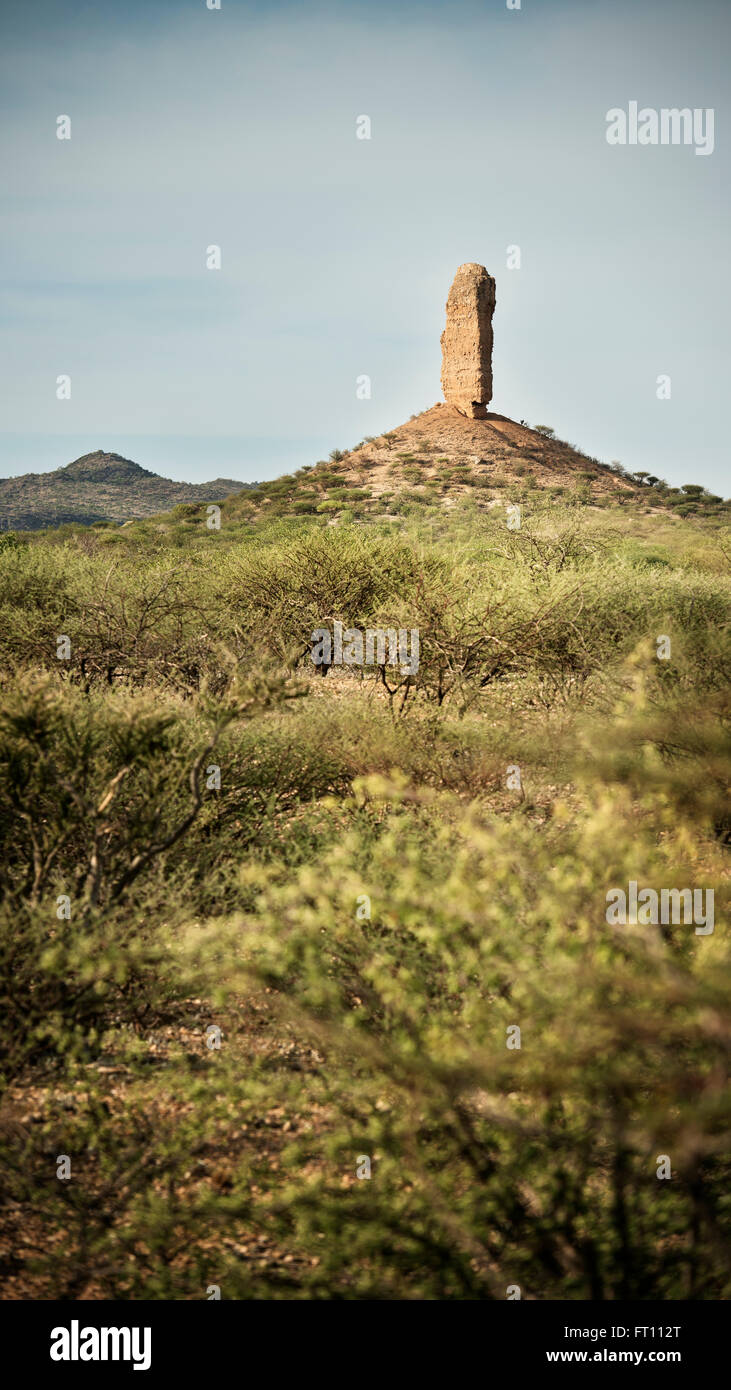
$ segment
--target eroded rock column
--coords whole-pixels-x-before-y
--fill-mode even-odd
[[[488,404],[492,398],[492,357],[493,339],[492,318],[495,306],[495,281],[482,265],[467,263],[459,267],[450,290],[446,307],[446,327],[441,337],[442,357],[441,382],[445,400],[470,418],[486,418]]]

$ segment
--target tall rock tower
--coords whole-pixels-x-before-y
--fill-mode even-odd
[[[441,337],[442,357],[441,382],[445,400],[470,418],[486,418],[488,405],[492,398],[492,357],[493,339],[492,318],[495,306],[495,281],[482,265],[467,263],[458,268],[448,296],[446,308],[446,327]]]

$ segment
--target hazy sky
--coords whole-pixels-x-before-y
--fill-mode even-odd
[[[151,469],[180,479],[271,477],[398,424],[440,399],[440,339],[449,284],[460,262],[482,262],[497,279],[493,410],[545,425],[600,458],[728,493],[730,263],[728,151],[730,0],[522,0],[521,10],[508,10],[504,0],[285,2],[225,0],[212,12],[203,0],[3,0],[0,33],[3,263],[0,306],[3,337],[1,475],[55,468],[97,447],[119,451]],[[705,158],[691,146],[609,146],[605,113],[636,100],[640,107],[714,108],[716,148]],[[206,269],[206,247],[221,246],[222,269]],[[56,378],[71,375],[71,400],[56,399]],[[357,116],[370,116],[372,139],[356,140]],[[372,399],[356,399],[356,377],[371,377]],[[57,116],[71,118],[71,140],[56,139]],[[657,376],[671,377],[671,399],[657,399]],[[507,269],[507,246],[520,246],[521,269]]]

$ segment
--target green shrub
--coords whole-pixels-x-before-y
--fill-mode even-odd
[[[531,493],[518,531],[507,531],[504,507],[434,506],[433,493],[400,494],[395,524],[339,522],[292,511],[322,499],[323,473],[311,473],[308,497],[295,483],[268,491],[263,520],[239,498],[224,506],[221,533],[167,518],[108,533],[71,528],[0,547],[0,1003],[0,1283],[8,1298],[204,1298],[211,1281],[230,1299],[504,1299],[509,1283],[539,1299],[721,1299],[730,1293],[726,1250],[728,1097],[723,1087],[729,973],[723,860],[731,837],[727,700],[729,588],[725,529],[700,501],[698,521],[641,512],[630,497],[619,511],[596,512]],[[311,633],[334,624],[420,630],[419,670],[312,667]],[[608,925],[605,894],[634,880],[642,885],[715,888],[716,931],[699,937],[690,925]],[[73,1182],[56,1180],[56,1155],[71,1155]],[[673,1180],[657,1181],[657,1158],[669,1155]],[[56,655],[59,634],[70,637],[69,660]]]

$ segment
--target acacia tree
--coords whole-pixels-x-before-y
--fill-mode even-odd
[[[169,857],[202,815],[214,753],[226,730],[299,693],[277,675],[242,678],[234,671],[222,698],[203,695],[187,720],[143,696],[121,695],[112,703],[88,697],[57,676],[26,676],[4,693],[0,715],[0,842],[5,869],[0,898],[0,1008],[3,1020],[0,1044],[6,1078],[40,1051],[83,1044],[100,1019],[137,982],[137,1006],[142,1004],[164,954],[154,915],[164,901],[164,873]]]

